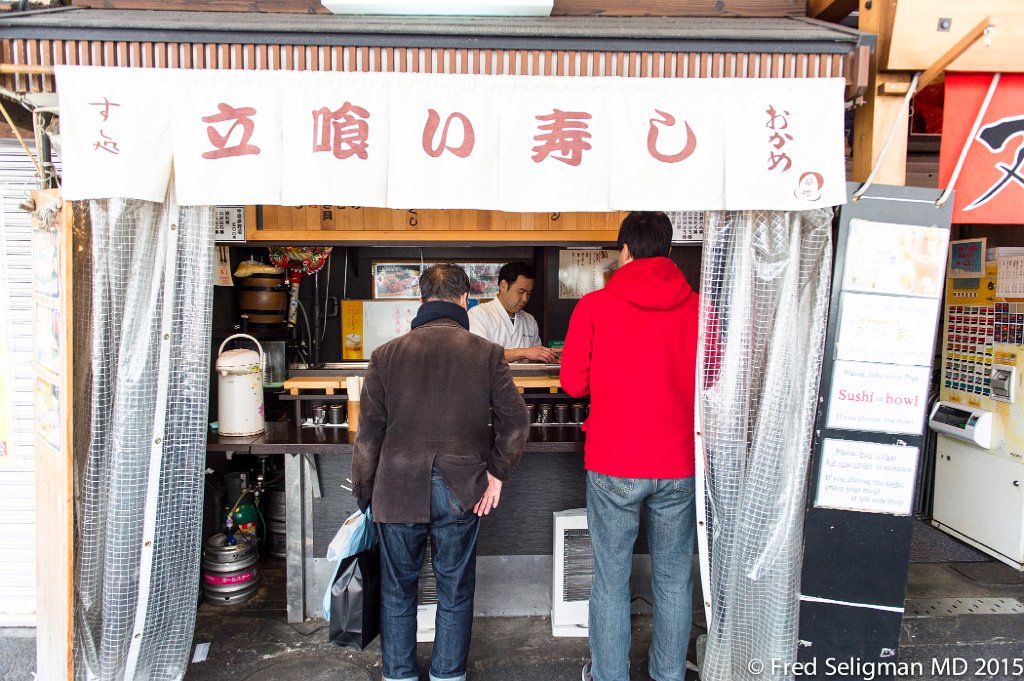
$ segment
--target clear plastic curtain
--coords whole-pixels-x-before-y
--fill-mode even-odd
[[[81,396],[75,408],[89,411],[88,417],[76,419],[76,473],[75,592],[75,671],[79,679],[180,679],[184,675],[192,640],[198,596],[211,330],[213,244],[212,211],[209,207],[184,208],[135,200],[113,199],[90,202],[87,272],[76,272],[76,286],[91,289],[91,299],[76,316],[76,334],[89,338],[80,347],[92,347],[88,394]]]
[[[810,451],[826,325],[831,264],[831,208],[804,212],[741,211],[711,213],[707,221],[703,255],[701,291],[705,306],[701,320],[703,390],[700,405],[705,449],[706,487],[709,522],[711,619],[702,672],[705,681],[733,681],[793,678],[770,664],[795,661],[797,649],[799,592],[806,473]]]

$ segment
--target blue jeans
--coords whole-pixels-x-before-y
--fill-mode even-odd
[[[672,479],[620,478],[587,471],[587,513],[589,533],[594,552],[595,572],[589,607],[589,637],[594,681],[629,681],[630,617],[630,579],[633,549],[638,533],[641,507],[646,509],[654,602],[653,630],[649,654],[649,674],[655,681],[684,681],[693,607],[691,568],[695,530],[693,477]]]
[[[437,583],[438,602],[430,674],[431,681],[465,681],[471,636],[476,570],[476,559],[479,518],[471,509],[463,509],[459,500],[452,495],[440,474],[435,468],[431,475],[431,523],[378,523],[381,558],[381,630],[382,674],[386,681],[417,681],[416,644],[418,581],[424,558],[427,536],[431,540],[432,561]]]

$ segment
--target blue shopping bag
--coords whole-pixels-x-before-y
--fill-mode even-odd
[[[337,561],[338,564],[333,574],[323,598],[323,608],[325,620],[330,621],[330,614],[332,595],[332,589],[339,576],[339,572],[346,559],[369,550],[376,546],[376,536],[370,507],[365,512],[357,510],[349,516],[339,529],[327,550],[326,558],[330,561]]]

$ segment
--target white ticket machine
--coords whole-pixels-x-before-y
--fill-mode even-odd
[[[952,402],[937,402],[932,410],[929,419],[929,425],[933,430],[973,444],[986,449],[990,449],[992,445],[992,413],[981,409],[976,409]]]

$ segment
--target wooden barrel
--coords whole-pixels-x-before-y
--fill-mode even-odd
[[[248,315],[249,325],[258,328],[267,328],[283,325],[288,305],[288,291],[284,282],[284,273],[277,274],[255,274],[238,279],[239,310],[240,314]]]

